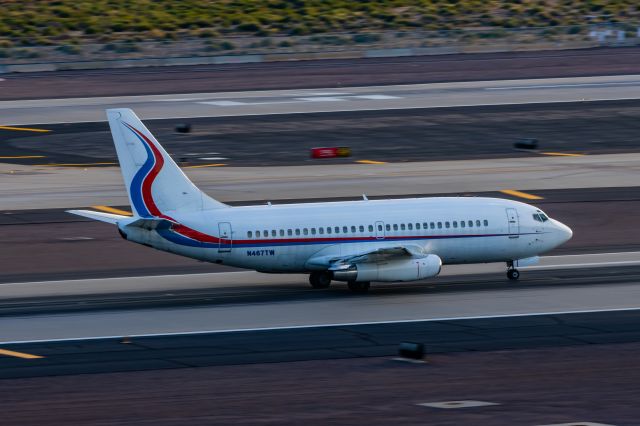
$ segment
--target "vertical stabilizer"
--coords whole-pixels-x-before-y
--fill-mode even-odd
[[[172,212],[186,212],[229,207],[213,199],[202,192],[191,182],[143,124],[131,109],[108,109],[107,114],[122,173],[128,193],[132,209],[137,216],[145,218],[154,217],[161,217]]]

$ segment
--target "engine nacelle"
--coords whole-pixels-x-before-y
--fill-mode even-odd
[[[333,279],[339,281],[352,281],[365,282],[376,281],[381,282],[414,281],[437,276],[440,272],[442,264],[441,259],[436,255],[429,255],[423,258],[414,258],[398,260],[394,260],[383,263],[365,263],[353,265],[347,269],[333,272]]]

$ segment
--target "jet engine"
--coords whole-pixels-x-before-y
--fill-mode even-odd
[[[339,281],[348,281],[367,282],[374,281],[381,282],[414,281],[437,276],[440,272],[442,264],[441,259],[436,255],[429,255],[422,258],[413,258],[397,260],[393,260],[377,263],[362,263],[351,265],[347,268],[333,271],[333,279]]]

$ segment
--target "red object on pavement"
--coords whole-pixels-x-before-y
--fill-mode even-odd
[[[350,156],[351,152],[350,148],[346,147],[317,147],[311,149],[311,158],[325,158],[346,157]]]

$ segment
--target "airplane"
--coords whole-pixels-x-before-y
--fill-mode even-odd
[[[357,201],[272,204],[232,207],[209,197],[193,184],[157,141],[131,109],[108,109],[107,115],[133,215],[129,216],[86,210],[68,210],[73,214],[116,225],[121,236],[129,241],[198,260],[269,273],[307,273],[313,289],[328,288],[332,281],[346,281],[350,290],[357,293],[367,292],[371,282],[400,282],[421,280],[438,276],[443,265],[505,262],[509,280],[518,280],[520,273],[517,268],[537,263],[539,255],[563,244],[572,237],[572,230],[534,206],[506,199],[477,197],[437,197],[402,199],[367,200],[366,196]]]

